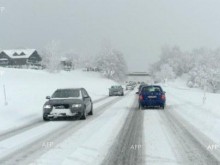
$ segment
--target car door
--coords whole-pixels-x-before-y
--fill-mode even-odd
[[[86,112],[88,113],[90,111],[91,107],[91,99],[86,90],[84,89],[82,89],[82,94],[84,103],[86,106]]]

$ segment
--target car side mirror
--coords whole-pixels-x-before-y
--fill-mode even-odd
[[[139,92],[136,92],[136,94],[139,94]]]
[[[83,98],[89,98],[88,94],[87,96],[83,96]]]
[[[50,96],[46,96],[46,99],[50,99],[51,97]]]

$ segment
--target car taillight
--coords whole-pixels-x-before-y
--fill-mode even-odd
[[[164,100],[166,99],[165,95],[161,95],[161,99]]]
[[[143,100],[143,96],[141,94],[139,97],[139,100]]]

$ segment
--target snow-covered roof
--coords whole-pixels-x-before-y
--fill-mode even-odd
[[[11,58],[28,58],[37,50],[35,49],[17,49],[13,50],[2,50],[2,52],[3,52]]]

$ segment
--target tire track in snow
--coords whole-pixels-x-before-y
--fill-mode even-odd
[[[1,134],[0,135],[0,141],[2,141],[8,138],[15,136],[19,134],[21,134],[21,133],[34,128],[47,123],[48,122],[44,122],[42,119],[38,119],[33,122],[30,122],[22,126],[20,126],[14,129],[12,129]],[[94,104],[101,102],[109,98],[110,97],[107,96],[103,97],[99,99],[93,101]]]
[[[208,151],[206,146],[199,141],[199,139],[203,139],[206,137],[202,134],[198,130],[194,129],[192,125],[187,126],[182,123],[182,119],[176,115],[175,114],[174,110],[169,106],[168,105],[167,110],[158,112],[164,124],[165,129],[162,129],[167,132],[168,137],[172,139],[172,143],[171,144],[173,148],[173,150],[176,155],[178,160],[184,164],[191,165],[199,164],[200,165],[205,165],[209,164],[212,165],[216,165],[220,164],[219,160],[218,159],[220,158],[215,157],[209,150]],[[172,112],[169,111],[172,110]],[[209,143],[212,144],[214,143]]]
[[[143,159],[144,148],[142,140],[143,134],[143,113],[138,108],[137,102],[136,100],[133,106],[130,110],[130,112],[118,136],[102,164],[103,165],[139,165],[144,164],[144,157]]]

